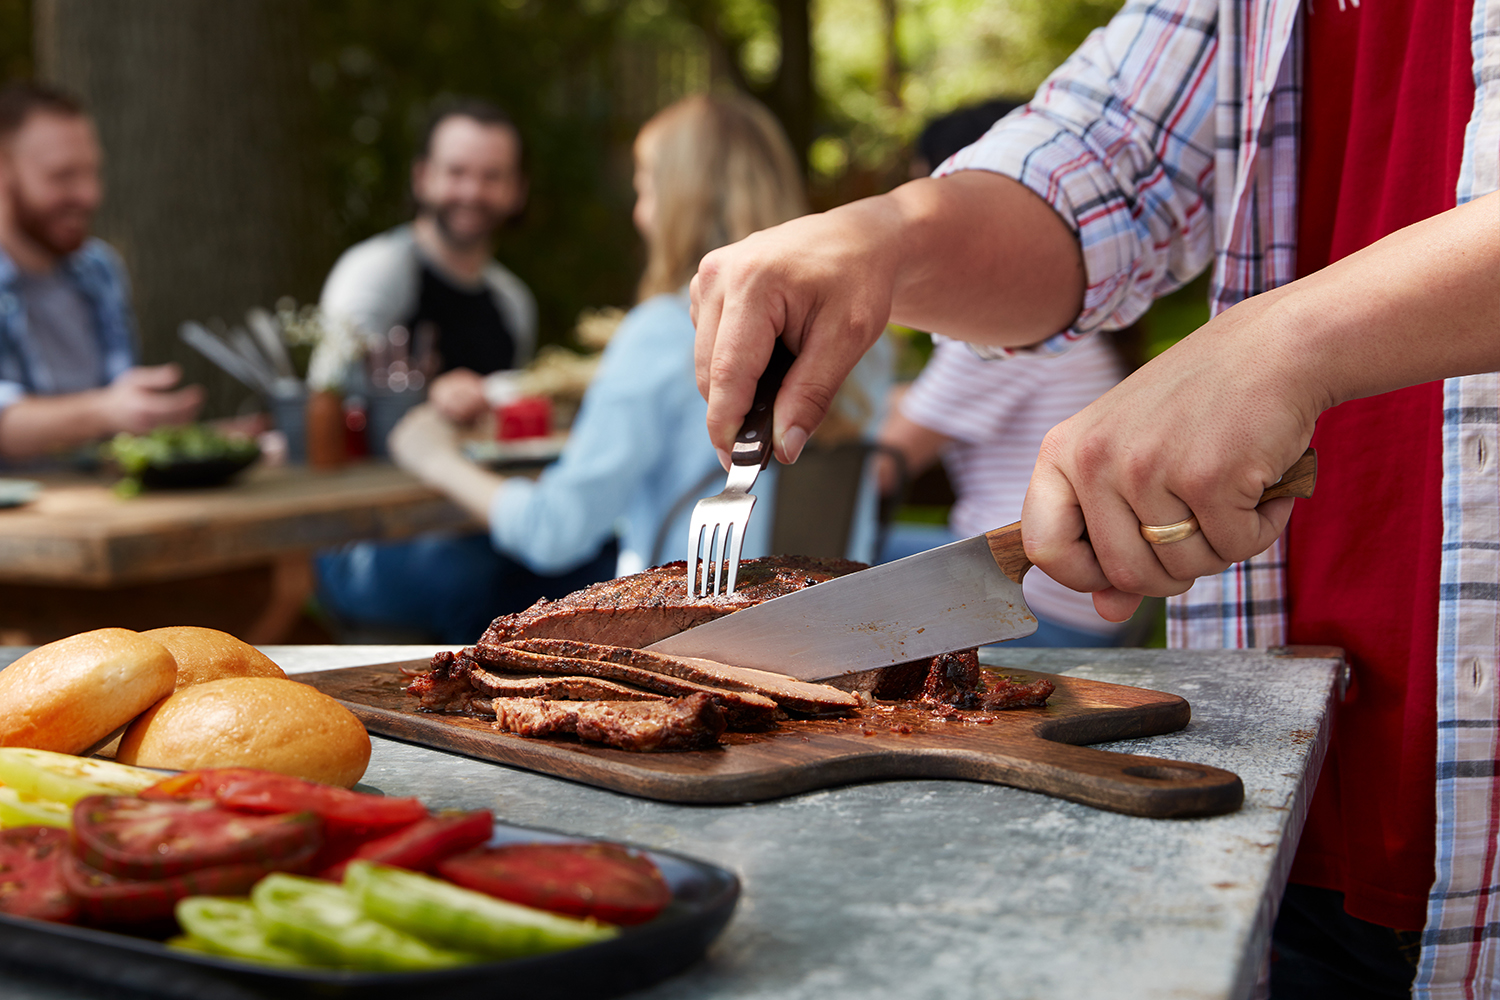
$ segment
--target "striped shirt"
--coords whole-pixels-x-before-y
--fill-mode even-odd
[[[1128,3],[1045,82],[1034,99],[938,170],[985,169],[1014,177],[1049,202],[1078,235],[1087,275],[1084,307],[1073,327],[1038,347],[1056,354],[1094,330],[1122,327],[1139,317],[1155,297],[1172,290],[1213,262],[1211,305],[1215,312],[1294,279],[1295,269],[1301,56],[1300,0],[1166,0]],[[1483,374],[1445,380],[1443,540],[1437,656],[1437,860],[1414,996],[1425,998],[1500,998],[1500,905],[1489,907],[1500,891],[1500,676],[1497,662],[1500,604],[1500,374]],[[1199,583],[1169,605],[1169,637],[1174,647],[1273,647],[1285,641],[1284,563],[1279,542],[1264,554]],[[1500,188],[1500,0],[1474,0],[1471,35],[1476,89],[1456,194],[1459,205]]]
[[[1117,354],[1103,338],[1087,338],[1074,349],[1055,356],[1020,356],[1004,364],[978,364],[966,344],[946,339],[939,342],[930,361],[899,403],[903,416],[954,441],[943,453],[943,463],[957,497],[948,524],[961,537],[973,536],[1020,519],[1026,489],[1043,439],[1051,428],[1081,410],[1118,383],[1125,373]],[[1119,629],[1096,614],[1091,595],[1072,591],[1035,570],[1026,575],[1026,601],[1041,619],[1097,634],[1111,634]]]

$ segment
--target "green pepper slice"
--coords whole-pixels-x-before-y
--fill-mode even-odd
[[[268,936],[266,927],[248,898],[193,896],[178,901],[175,908],[176,919],[186,933],[185,939],[168,941],[169,946],[277,966],[304,967],[314,964],[309,958],[296,951],[273,944]]]
[[[510,903],[417,873],[355,860],[346,871],[344,886],[368,916],[440,946],[500,960],[568,949],[612,938],[619,933],[618,928],[589,919],[580,920]]]
[[[477,957],[431,946],[424,940],[370,918],[341,886],[320,880],[278,873],[263,878],[251,892],[251,899],[272,944],[291,949],[320,964],[343,966],[366,971],[416,971],[442,968],[479,961]]]

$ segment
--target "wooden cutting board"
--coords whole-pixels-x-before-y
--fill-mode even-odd
[[[946,778],[985,781],[1040,792],[1126,814],[1154,817],[1206,816],[1237,811],[1243,800],[1243,784],[1234,773],[1203,765],[1089,749],[1084,744],[1156,735],[1182,730],[1190,719],[1189,703],[1175,695],[1085,679],[1005,668],[1004,675],[1024,680],[1047,676],[1057,687],[1047,706],[988,713],[964,713],[965,721],[951,722],[919,709],[875,707],[849,719],[791,720],[765,733],[725,733],[721,749],[673,753],[639,753],[579,742],[571,737],[538,739],[497,732],[484,719],[418,712],[416,699],[404,693],[402,669],[426,669],[426,660],[323,671],[295,676],[348,705],[373,733],[648,798],[681,803],[738,803],[771,799],[856,781],[901,778]]]

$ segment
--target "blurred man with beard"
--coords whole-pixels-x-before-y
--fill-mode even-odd
[[[481,377],[498,370],[520,367],[530,356],[535,344],[535,303],[526,285],[492,258],[492,235],[523,209],[527,189],[521,166],[521,136],[507,115],[489,102],[468,99],[447,104],[430,119],[412,168],[411,185],[418,212],[414,221],[359,243],[342,254],[326,281],[320,303],[326,313],[348,320],[367,333],[383,335],[398,325],[415,334],[427,323],[435,330],[440,372],[428,391],[431,400],[451,421],[469,423],[486,410]]]
[[[492,236],[525,205],[520,134],[506,114],[489,103],[470,99],[447,104],[430,120],[412,168],[411,184],[417,211],[415,220],[353,246],[340,257],[325,283],[320,304],[325,313],[351,322],[368,334],[383,335],[398,325],[415,335],[427,323],[435,329],[440,373],[429,386],[429,400],[450,422],[468,425],[486,410],[482,377],[498,370],[521,367],[535,348],[535,303],[526,285],[492,258]],[[473,642],[495,616],[521,610],[541,598],[556,598],[613,574],[618,546],[612,538],[583,564],[559,575],[542,574],[494,550],[487,531],[462,535],[432,534],[401,542],[362,542],[320,554],[315,561],[318,601],[347,641]]]
[[[49,87],[20,83],[0,90],[0,464],[54,454],[123,430],[140,434],[157,426],[192,420],[203,400],[198,386],[171,391],[181,376],[177,366],[137,367],[133,324],[123,266],[110,246],[89,236],[91,220],[101,200],[100,151],[93,125],[76,100]]]

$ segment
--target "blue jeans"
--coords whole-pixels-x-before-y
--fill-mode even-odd
[[[888,528],[881,542],[878,563],[885,563],[959,540],[959,536],[945,526],[896,522]],[[1069,627],[1039,618],[1037,630],[1029,636],[1005,641],[1004,647],[1012,649],[1022,647],[1061,648],[1089,648],[1112,647],[1117,643],[1115,635],[1103,635]]]
[[[592,560],[565,574],[544,577],[493,549],[487,534],[461,536],[429,535],[398,543],[363,542],[320,553],[315,559],[318,601],[335,619],[349,624],[417,631],[444,645],[475,643],[494,618],[526,609],[541,598],[555,599],[614,575],[618,545],[611,539]]]

